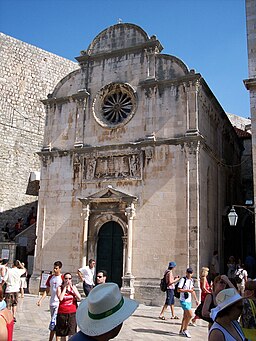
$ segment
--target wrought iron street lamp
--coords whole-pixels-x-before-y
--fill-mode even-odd
[[[228,215],[228,218],[230,226],[237,226],[238,216],[236,212],[234,207],[244,208],[245,209],[252,215],[256,214],[251,210],[249,209],[253,209],[256,207],[254,206],[248,206],[236,205],[232,205],[232,207]]]

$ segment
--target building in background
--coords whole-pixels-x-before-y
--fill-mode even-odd
[[[252,125],[252,148],[253,170],[254,174],[256,174],[256,0],[246,0],[246,16],[247,38],[248,60],[248,76],[249,78],[244,81],[246,87],[249,91],[250,95],[250,106]],[[256,179],[254,175],[254,195],[256,195]],[[253,204],[255,205],[256,200],[254,196],[254,198]],[[253,253],[255,256],[255,247]],[[254,235],[254,242],[255,240],[255,233]],[[255,220],[255,214],[253,219]],[[254,226],[256,226],[255,221]]]
[[[34,268],[31,280],[31,291],[37,292],[41,270],[49,270],[54,260],[61,259],[66,271],[74,272],[94,257],[98,268],[107,270],[109,279],[118,283],[124,293],[146,303],[158,303],[162,300],[159,289],[159,279],[170,259],[177,261],[177,272],[181,275],[188,266],[192,266],[198,277],[201,265],[207,265],[214,250],[219,250],[220,258],[224,258],[225,243],[234,242],[224,239],[228,208],[241,197],[241,159],[243,144],[221,106],[200,74],[187,67],[179,58],[161,53],[163,48],[156,36],[149,37],[143,29],[136,25],[121,23],[110,27],[98,34],[86,50],[77,58],[80,68],[66,75],[44,101],[46,116],[44,141],[40,152],[41,164],[37,238]]]
[[[46,97],[60,79],[65,75],[78,67],[78,64],[11,37],[0,32],[0,134],[1,146],[0,169],[0,231],[8,227],[9,233],[13,232],[16,223],[21,217],[23,227],[29,226],[28,215],[32,206],[37,207],[37,198],[39,185],[40,167],[40,160],[37,152],[42,148],[45,120],[45,113],[43,105],[40,100]],[[11,247],[10,259],[15,258],[15,243]],[[0,258],[2,251],[9,247],[4,242],[0,247]],[[23,234],[21,245],[26,245],[26,238]],[[19,256],[25,256],[23,251]],[[1,238],[2,242],[7,238]]]

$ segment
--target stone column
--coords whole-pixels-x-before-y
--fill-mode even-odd
[[[130,298],[134,298],[134,277],[132,274],[132,252],[133,224],[133,220],[135,216],[135,208],[133,203],[132,202],[130,206],[126,208],[126,215],[128,219],[128,223],[127,242],[127,250],[125,262],[125,274],[123,278],[123,284],[121,290],[124,295],[130,297]]]
[[[87,249],[88,231],[88,225],[90,213],[90,208],[88,203],[87,205],[83,207],[83,219],[84,217],[83,226],[83,236],[82,234],[83,241],[82,239],[83,247],[82,263],[82,267],[85,267],[87,262]]]

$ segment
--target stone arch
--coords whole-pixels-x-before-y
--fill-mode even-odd
[[[119,217],[114,214],[107,213],[97,217],[91,219],[93,227],[90,226],[90,229],[94,231],[93,235],[96,236],[98,235],[100,229],[104,224],[108,222],[113,221],[119,224],[122,228],[125,237],[127,234],[127,223]]]

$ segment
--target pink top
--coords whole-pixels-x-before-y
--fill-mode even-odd
[[[205,299],[208,293],[211,292],[211,287],[208,282],[206,278],[205,285],[205,290],[206,288],[207,292],[204,291],[202,286],[202,282],[200,279],[201,298],[202,303]]]

